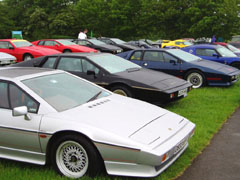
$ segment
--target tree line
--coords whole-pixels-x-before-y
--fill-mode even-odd
[[[32,41],[44,38],[77,38],[79,31],[86,28],[89,30],[88,37],[91,31],[95,37],[101,36],[110,37],[117,37],[124,40],[132,40],[146,38],[155,40],[158,39],[196,38],[201,37],[212,37],[213,35],[227,39],[236,34],[240,34],[240,0],[90,0],[2,0],[0,3],[0,38],[10,38],[12,30],[22,30],[24,38]]]

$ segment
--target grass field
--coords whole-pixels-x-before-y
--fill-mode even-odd
[[[196,128],[194,137],[190,141],[189,147],[185,152],[175,163],[159,176],[152,179],[166,180],[173,179],[182,174],[185,169],[190,165],[193,159],[203,151],[203,150],[209,143],[214,134],[218,132],[218,131],[226,120],[227,120],[240,104],[240,82],[239,82],[233,86],[227,88],[207,87],[202,88],[194,90],[189,93],[187,97],[179,101],[170,104],[165,107],[169,110],[179,114],[187,118],[196,124]],[[6,160],[0,159],[0,180],[10,180],[14,179],[19,180],[48,180],[57,179],[62,180],[68,178],[63,178],[59,176],[48,166],[38,166],[29,164]],[[93,179],[99,180],[112,179],[120,180],[135,179],[141,179],[137,178],[116,177],[105,175],[103,175]],[[92,178],[85,177],[80,179],[88,180]]]

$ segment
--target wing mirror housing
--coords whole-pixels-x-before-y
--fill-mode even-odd
[[[215,53],[211,56],[219,58],[219,55]]]
[[[28,115],[28,111],[27,106],[19,106],[21,107],[17,107],[13,108],[12,113],[13,116],[15,117],[20,116],[24,116],[25,120],[30,120],[31,118],[29,114]]]
[[[176,61],[174,60],[170,60],[170,63],[174,65],[176,65]]]
[[[15,48],[13,47],[9,47],[10,50],[13,50]]]

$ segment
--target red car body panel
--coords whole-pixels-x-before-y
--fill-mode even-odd
[[[73,45],[65,45],[58,41],[59,40],[49,39],[43,39],[45,40],[40,40],[32,42],[32,44],[36,45],[37,46],[53,49],[57,50],[61,52],[63,52],[67,50],[70,50],[72,52],[80,52],[85,53],[94,52],[94,53],[98,52],[98,51],[92,48],[90,48],[88,47],[75,44]],[[52,45],[45,45],[45,43],[46,41],[51,42],[49,41],[53,41]]]
[[[55,50],[51,50],[47,48],[32,46],[20,47],[16,47],[13,42],[16,41],[24,41],[29,42],[25,40],[7,39],[1,39],[0,42],[0,52],[4,52],[12,55],[16,57],[16,62],[20,62],[23,61],[23,58],[25,54],[29,54],[34,58],[40,57],[41,56],[57,54],[62,53],[59,51]],[[5,47],[1,46],[1,42],[7,43],[11,46],[14,48],[3,48]]]

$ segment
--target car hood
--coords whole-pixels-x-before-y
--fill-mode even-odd
[[[188,82],[184,80],[168,74],[162,72],[150,70],[151,69],[139,68],[141,69],[130,70],[121,72],[114,74],[119,76],[122,78],[127,79],[132,81],[132,86],[139,86],[145,88],[143,87],[154,88],[163,91],[181,86],[183,86],[189,84],[190,87],[192,85]]]
[[[76,51],[83,52],[87,52],[85,53],[92,52],[97,52],[97,50],[95,50],[95,49],[84,46],[78,45],[70,45],[68,46],[64,46],[70,48],[71,49],[75,49]]]
[[[27,51],[32,52],[43,55],[49,55],[61,53],[61,52],[56,50],[42,47],[36,46],[27,46],[29,47],[25,47],[17,48],[25,51]]]
[[[197,60],[190,63],[192,63],[192,64],[200,66],[206,68],[218,71],[225,74],[233,74],[231,73],[239,71],[238,69],[231,66],[227,65],[212,61],[204,60]]]
[[[16,60],[16,57],[13,56],[9,54],[0,52],[0,60]]]
[[[162,108],[137,100],[113,94],[107,97],[98,99],[83,105],[63,112],[51,114],[55,116],[54,118],[58,117],[59,119],[66,120],[66,123],[70,123],[70,121],[80,125],[83,124],[94,129],[99,129],[102,131],[122,137],[126,138],[130,138],[135,141],[145,144],[149,144],[149,142],[154,140],[157,137],[161,136],[163,141],[167,138],[181,129],[187,122],[181,123],[186,120],[178,115],[170,112]]]
[[[124,48],[127,49],[131,50],[135,50],[139,49],[139,47],[133,46],[126,43],[122,43],[124,44],[118,44],[119,46]]]
[[[104,44],[100,45],[96,45],[102,48],[104,48],[110,50],[123,50],[119,47],[108,44]]]

